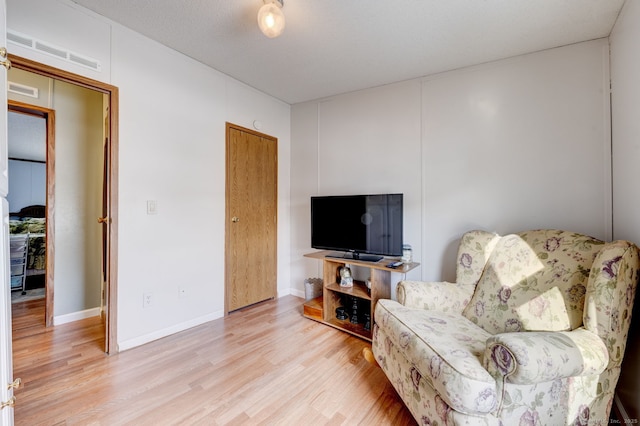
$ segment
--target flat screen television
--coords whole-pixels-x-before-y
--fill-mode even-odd
[[[359,195],[317,196],[311,197],[311,244],[313,248],[346,252],[341,255],[334,255],[340,257],[368,261],[379,261],[385,256],[401,256],[403,241],[403,194],[379,194],[375,195]]]

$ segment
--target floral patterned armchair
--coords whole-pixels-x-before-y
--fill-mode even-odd
[[[441,425],[477,424],[498,425],[586,425],[607,424],[626,343],[640,265],[639,249],[625,240],[608,243],[583,235],[559,230],[535,230],[504,236],[481,231],[470,231],[462,237],[457,257],[456,283],[403,281],[397,285],[397,301],[381,300],[376,304],[372,348],[375,358],[419,424]]]

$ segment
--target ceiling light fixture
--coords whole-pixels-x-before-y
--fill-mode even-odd
[[[272,38],[278,37],[283,32],[285,25],[285,18],[282,10],[283,4],[283,0],[264,0],[264,5],[259,9],[257,18],[258,20],[258,25],[260,29],[267,37]]]

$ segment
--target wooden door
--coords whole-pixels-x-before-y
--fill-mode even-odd
[[[226,140],[226,236],[225,283],[226,302],[225,309],[227,313],[276,296],[277,258],[277,139],[257,132],[227,123]]]
[[[97,221],[102,224],[101,251],[102,251],[101,262],[101,314],[105,323],[105,349],[110,347],[109,319],[108,310],[108,288],[110,280],[109,274],[110,254],[110,237],[111,233],[110,228],[111,224],[110,217],[110,196],[111,192],[109,184],[110,184],[110,123],[110,114],[105,114],[104,130],[105,138],[103,146],[102,207],[101,216]]]

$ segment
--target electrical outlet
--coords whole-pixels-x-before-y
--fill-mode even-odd
[[[149,292],[145,292],[144,294],[143,292],[143,307],[145,308],[153,306],[153,294]]]
[[[186,297],[187,293],[187,291],[185,287],[179,287],[178,290],[178,294],[180,298],[182,298]]]

